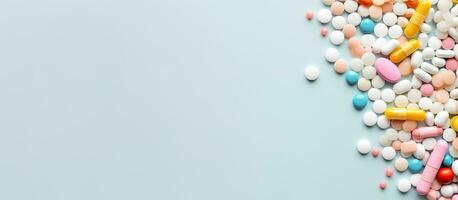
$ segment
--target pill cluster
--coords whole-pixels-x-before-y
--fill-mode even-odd
[[[377,126],[385,131],[374,146],[369,139],[361,139],[356,146],[357,151],[364,156],[371,153],[373,157],[381,156],[384,160],[391,161],[397,173],[410,172],[410,178],[401,178],[395,186],[401,193],[409,192],[413,186],[417,193],[429,199],[451,199],[458,200],[458,140],[456,132],[458,128],[458,43],[458,0],[322,0],[324,7],[315,14],[311,10],[305,14],[308,21],[315,17],[323,26],[319,33],[324,37],[328,37],[331,44],[337,46],[346,45],[352,58],[348,60],[341,58],[339,50],[332,48],[327,49],[324,54],[325,59],[334,66],[336,72],[344,75],[345,81],[351,86],[355,86],[362,92],[353,97],[352,102],[356,110],[363,110],[371,102],[371,110],[362,114],[362,121],[367,127]],[[317,67],[306,67],[304,76],[310,80],[316,80],[320,75]],[[387,178],[392,177],[395,171],[388,167],[385,172]],[[381,189],[388,187],[388,182],[384,179],[378,184]]]

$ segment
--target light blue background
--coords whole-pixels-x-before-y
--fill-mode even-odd
[[[379,159],[360,156],[355,150],[355,143],[360,138],[370,138],[375,141],[381,131],[364,127],[361,122],[361,112],[356,112],[351,105],[351,98],[358,91],[346,85],[342,77],[335,74],[331,66],[323,61],[323,52],[330,44],[319,36],[319,26],[316,22],[304,24],[304,12],[310,9],[317,10],[322,7],[320,1],[298,0],[287,1],[259,0],[109,0],[3,0],[0,6],[0,199],[17,200],[144,200],[225,200],[384,199],[417,199],[412,190],[407,197],[400,195],[395,188],[396,179],[403,176],[396,173],[383,193],[378,188],[378,183],[384,178],[384,168],[389,164]],[[318,65],[322,76],[313,85],[303,78],[303,68],[308,65]]]

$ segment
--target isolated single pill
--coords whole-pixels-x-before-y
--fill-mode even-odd
[[[415,12],[413,14],[410,19],[408,24],[407,25],[404,30],[404,34],[405,34],[407,38],[414,38],[418,33],[426,17],[429,13],[430,7],[431,9],[431,5],[430,1],[426,0],[427,1],[421,1],[416,8]]]
[[[446,152],[447,152],[448,147],[448,143],[447,142],[443,140],[439,140],[435,145],[435,146],[426,164],[420,180],[418,184],[416,189],[418,194],[423,195],[425,195],[430,191],[432,184],[436,177],[438,171],[440,167]]]
[[[412,138],[418,141],[427,138],[436,137],[442,135],[444,129],[434,126],[430,127],[423,127],[417,128],[412,131]]]
[[[426,112],[420,109],[398,108],[387,108],[385,111],[385,117],[390,120],[404,120],[417,121],[421,121],[425,120],[426,116]]]
[[[402,44],[390,54],[390,60],[394,63],[399,63],[412,54],[420,47],[420,43],[417,39],[413,39],[409,41]]]

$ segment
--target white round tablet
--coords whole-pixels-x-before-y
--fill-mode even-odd
[[[344,2],[344,10],[348,13],[353,13],[357,11],[358,7],[358,3],[355,1],[348,0]]]
[[[373,47],[375,42],[375,38],[374,36],[369,34],[364,34],[366,35],[361,36],[360,41],[361,45],[363,45],[365,47]]]
[[[316,80],[319,76],[319,69],[317,67],[313,66],[308,66],[310,67],[306,67],[304,71],[305,78],[311,81]]]
[[[345,38],[343,32],[341,31],[333,31],[330,35],[330,40],[332,44],[336,45],[340,45],[344,42]]]
[[[410,178],[410,182],[412,185],[412,186],[416,187],[419,182],[421,178],[421,174],[413,174]]]
[[[363,154],[367,154],[369,153],[371,148],[371,144],[369,140],[365,139],[362,139],[358,141],[357,145],[357,149],[359,153],[365,155]]]
[[[351,61],[351,69],[356,72],[358,72],[362,71],[362,70],[364,66],[364,64],[361,59],[357,58],[353,58]]]
[[[396,170],[400,172],[403,172],[407,170],[408,166],[408,161],[404,158],[400,157],[396,159],[394,165]]]
[[[384,147],[386,147],[391,146],[392,142],[391,140],[387,139],[385,135],[381,135],[379,138],[379,144]]]
[[[398,2],[393,5],[393,11],[396,15],[401,16],[402,16],[406,13],[407,9],[407,5],[405,3],[401,2]]]
[[[373,87],[378,89],[382,88],[385,84],[385,82],[380,76],[376,75],[371,81],[371,83]]]
[[[406,108],[409,102],[407,97],[404,95],[400,95],[396,97],[394,103],[396,107],[402,108]]]
[[[382,150],[382,157],[386,160],[390,160],[394,159],[395,155],[396,157],[396,152],[394,148],[390,146],[386,147],[385,146]]]
[[[424,97],[420,99],[419,103],[419,107],[424,110],[428,110],[430,109],[432,105],[432,101],[431,99],[427,97]]]
[[[390,122],[384,115],[380,115],[377,120],[377,126],[381,129],[386,129],[390,127]]]
[[[393,90],[389,88],[386,88],[382,90],[381,95],[382,101],[383,99],[386,103],[390,103],[394,101],[396,96]]]
[[[368,67],[364,67],[362,71],[362,77],[363,77],[370,80],[374,78],[375,78],[376,74],[376,70],[375,68],[371,66],[366,66]]]
[[[443,139],[447,141],[448,142],[452,142],[456,137],[457,136],[455,131],[453,129],[449,128],[445,129],[443,132],[443,136],[442,134]]]
[[[397,188],[400,192],[404,193],[408,192],[411,188],[412,185],[411,184],[409,180],[410,179],[403,178],[398,181]]]
[[[422,143],[422,144],[425,148],[425,149],[429,151],[433,149],[436,143],[436,139],[434,138],[427,138],[423,140]]]
[[[348,15],[347,17],[347,21],[350,25],[351,24],[355,26],[358,26],[361,22],[362,21],[362,17],[357,13],[352,13]]]
[[[384,14],[382,19],[384,24],[388,26],[394,26],[397,22],[397,15],[391,12],[387,12],[389,13]]]
[[[369,90],[371,87],[371,82],[367,79],[363,77],[364,78],[360,78],[358,81],[357,86],[358,89],[364,92]]]
[[[412,133],[408,132],[402,130],[398,132],[398,139],[402,142],[406,142],[410,140],[411,140],[411,134]]]
[[[328,62],[333,63],[337,61],[339,59],[340,55],[340,54],[337,49],[333,48],[328,48],[330,49],[327,49],[325,53],[325,57]]]
[[[408,93],[407,95],[409,102],[416,103],[418,103],[420,100],[422,96],[421,91],[417,89],[411,89]]]
[[[438,102],[434,102],[431,107],[430,110],[433,114],[437,114],[442,111],[443,111],[444,107],[444,105]]]
[[[376,58],[376,56],[371,52],[367,52],[363,54],[361,59],[366,66],[369,66],[374,65]]]
[[[386,36],[388,32],[388,28],[385,24],[381,23],[378,23],[374,28],[374,33],[377,37],[381,38],[379,37],[384,37]]]
[[[378,117],[377,116],[374,112],[369,111],[367,112],[363,115],[363,123],[367,126],[374,126],[377,122]]]
[[[391,128],[390,128],[386,130],[384,134],[386,138],[392,141],[394,141],[398,139],[398,133],[395,129]]]
[[[384,113],[384,112],[387,107],[387,103],[386,105],[385,101],[379,99],[379,100],[374,101],[373,105],[372,103],[372,108],[374,112],[380,114]]]
[[[433,36],[429,38],[428,43],[428,47],[430,47],[435,50],[437,50],[441,48],[442,43],[440,39],[434,36]]]
[[[393,25],[395,26],[391,26],[388,30],[388,33],[389,37],[393,38],[394,39],[398,39],[402,36],[403,32],[402,28],[398,25]]]
[[[379,89],[375,88],[370,88],[372,89],[369,89],[368,93],[368,97],[371,101],[375,101],[380,99],[381,95],[381,91]]]
[[[337,16],[333,18],[331,22],[332,26],[337,30],[341,30],[344,26],[346,23],[346,19],[342,16]]]
[[[330,10],[326,9],[322,9],[318,11],[317,17],[318,21],[324,24],[328,23],[330,22],[332,18],[332,14]]]
[[[416,153],[415,151],[414,156],[415,157],[418,159],[423,159],[425,157],[426,151],[426,150],[422,144],[419,144],[417,143]]]

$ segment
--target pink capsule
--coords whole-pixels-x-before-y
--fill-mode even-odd
[[[430,127],[426,127],[416,128],[416,129],[412,131],[412,135],[413,139],[419,141],[426,138],[436,137],[442,135],[444,129],[434,126]]]
[[[384,190],[386,187],[386,182],[385,181],[381,181],[379,184],[379,188],[382,190]]]
[[[321,28],[320,33],[323,37],[327,36],[328,33],[328,29],[326,27],[322,27],[324,28]]]
[[[393,170],[390,168],[386,168],[385,173],[386,176],[389,177],[393,176]]]
[[[379,153],[379,149],[378,148],[374,148],[372,151],[373,158],[374,156],[375,158],[378,157]]]

